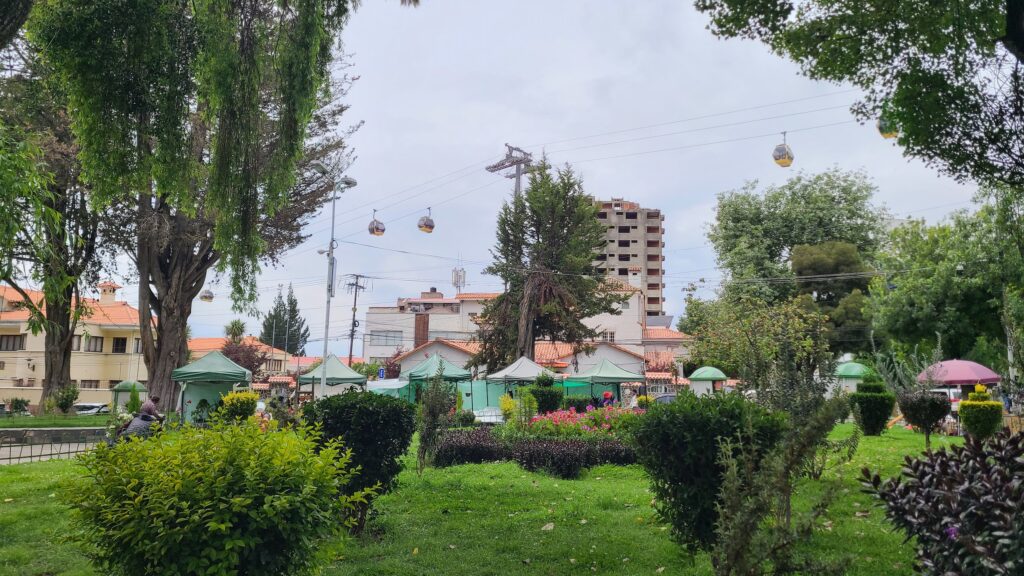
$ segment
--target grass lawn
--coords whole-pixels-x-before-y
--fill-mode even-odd
[[[411,469],[403,472],[399,490],[378,500],[381,515],[369,525],[367,536],[348,541],[341,558],[325,571],[330,576],[514,575],[585,574],[711,574],[706,556],[690,559],[669,539],[667,530],[654,518],[646,476],[640,468],[604,466],[590,470],[578,481],[565,481],[522,471],[512,463],[462,466],[426,472],[421,479]],[[863,465],[892,474],[899,469],[903,456],[923,450],[923,436],[896,428],[880,438],[863,438],[855,461],[825,475],[827,480],[841,483],[837,501],[830,508],[828,522],[815,536],[811,549],[821,556],[856,559],[848,565],[850,575],[909,574],[914,550],[891,531],[880,509],[861,490],[856,480]],[[95,574],[73,546],[62,539],[68,520],[56,496],[60,485],[76,472],[72,462],[48,462],[0,467],[0,565],[0,575]],[[797,506],[808,504],[821,485],[805,482],[798,495]],[[936,448],[960,440],[933,438]],[[837,435],[850,432],[849,424],[836,430]]]
[[[52,428],[75,427],[105,427],[110,415],[71,415],[67,416],[61,415],[45,415],[43,416],[0,416],[0,428]]]

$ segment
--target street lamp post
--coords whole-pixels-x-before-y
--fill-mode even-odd
[[[326,301],[323,354],[321,362],[321,391],[326,390],[326,361],[328,353],[331,298],[334,294],[335,282],[336,260],[334,256],[334,250],[337,244],[335,237],[335,225],[336,203],[338,194],[349,188],[355,187],[357,183],[355,179],[348,177],[344,177],[339,180],[333,182],[331,209],[331,238],[327,250],[317,250],[321,254],[326,254],[328,263]],[[316,163],[311,167],[320,174],[326,176],[330,176],[329,171],[321,163]],[[314,401],[316,397],[314,386],[312,394]]]

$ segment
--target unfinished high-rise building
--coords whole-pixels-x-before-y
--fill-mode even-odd
[[[597,201],[599,208],[598,219],[605,228],[605,249],[597,257],[597,264],[607,274],[643,290],[645,311],[651,325],[658,325],[660,317],[664,317],[664,240],[663,214],[659,209],[643,208],[637,203],[617,198]]]

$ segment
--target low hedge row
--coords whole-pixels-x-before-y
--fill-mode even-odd
[[[602,464],[627,465],[636,463],[636,455],[632,448],[615,439],[549,438],[520,438],[507,443],[495,437],[490,429],[482,428],[474,430],[449,431],[442,439],[435,457],[435,466],[442,467],[464,464],[504,461],[514,461],[526,470],[545,472],[564,479],[578,478],[584,469]]]

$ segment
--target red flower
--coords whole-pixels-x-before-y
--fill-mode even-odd
[[[613,395],[612,392],[608,391],[606,391],[603,393],[603,397],[605,400],[609,400],[612,399]]]

